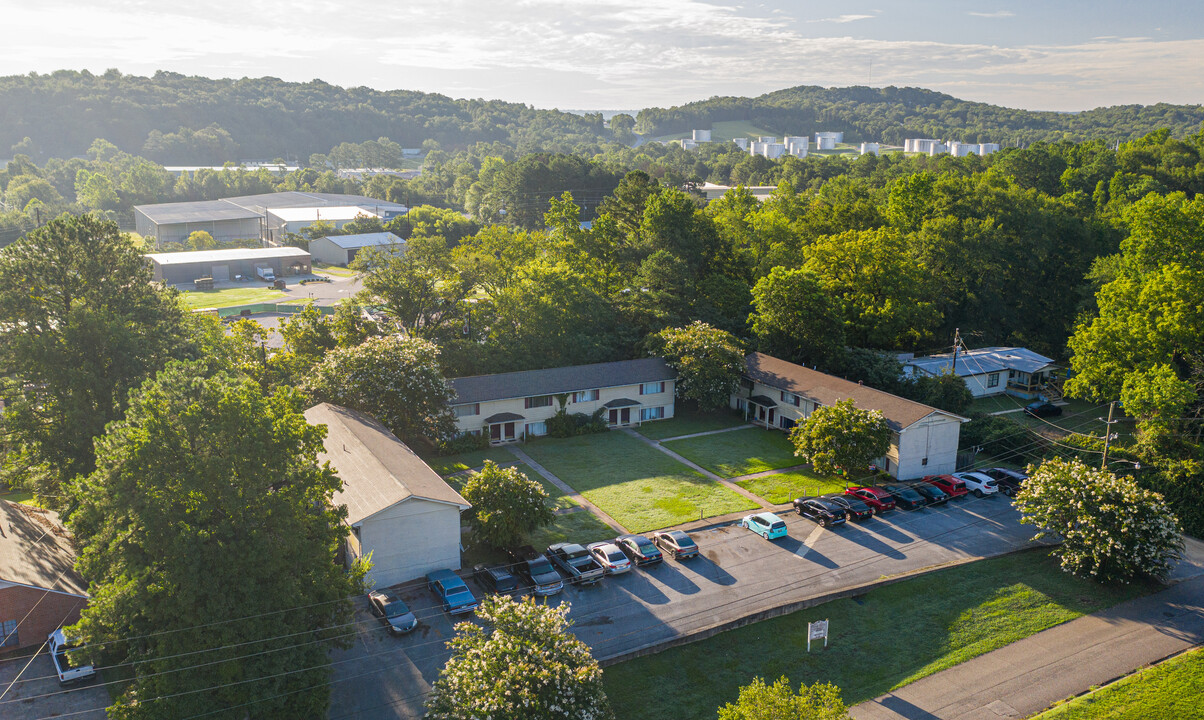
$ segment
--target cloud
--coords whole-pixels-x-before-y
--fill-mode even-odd
[[[871,19],[875,15],[861,14],[844,14],[839,16],[807,21],[811,23],[840,23],[840,24],[858,21],[858,20]]]
[[[972,16],[984,18],[1001,18],[1014,17],[1016,13],[1006,10],[1001,10],[989,13],[983,12],[969,12],[968,14]]]

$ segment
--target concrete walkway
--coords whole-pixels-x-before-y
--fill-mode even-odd
[[[645,437],[628,428],[622,428],[622,431],[670,457],[707,478],[715,481],[754,502],[763,509],[768,509],[773,506],[763,499],[727,479],[723,478],[691,461],[683,456],[664,447],[658,442]]]
[[[613,529],[620,535],[627,534],[628,530],[621,525],[617,521],[588,500],[577,491],[537,462],[522,450],[513,445],[508,445],[506,449],[522,462],[539,473],[582,507],[587,509]]]
[[[995,720],[999,718],[1023,718],[1044,710],[1053,703],[1124,676],[1137,669],[1204,643],[1204,543],[1188,538],[1184,558],[1175,569],[1170,588],[1049,629],[910,684],[871,701],[852,707],[850,713],[855,720]]]
[[[732,427],[694,433],[671,437],[663,438],[655,442],[661,443],[687,439],[730,432],[750,428],[756,428],[760,426],[749,424],[743,424]]]

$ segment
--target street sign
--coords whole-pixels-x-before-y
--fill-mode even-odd
[[[826,619],[822,621],[812,622],[808,623],[808,638],[807,645],[809,653],[812,640],[816,640],[823,639],[825,649],[827,647],[828,639],[828,625],[829,621]]]

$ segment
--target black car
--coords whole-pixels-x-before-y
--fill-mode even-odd
[[[653,532],[653,540],[657,547],[677,560],[681,561],[695,557],[699,554],[699,547],[692,538],[684,532],[679,530]]]
[[[849,520],[858,521],[870,519],[874,514],[873,508],[856,497],[839,493],[834,493],[826,495],[820,496],[820,499],[836,504],[844,509]]]
[[[998,488],[1005,496],[1014,497],[1020,490],[1023,482],[1029,478],[1025,473],[1004,468],[997,467],[978,471],[996,480]]]
[[[793,501],[794,510],[801,516],[806,517],[824,526],[846,523],[847,515],[846,510],[836,502],[820,498],[800,498]]]
[[[918,481],[909,484],[910,487],[922,496],[927,504],[932,505],[944,504],[950,499],[949,495],[939,488],[927,482]]]
[[[506,594],[514,592],[518,587],[518,580],[505,566],[487,566],[483,564],[478,564],[473,567],[473,574],[478,583],[487,591],[500,594]]]
[[[548,596],[558,594],[563,588],[563,580],[546,556],[539,553],[530,545],[508,549],[508,554],[513,563],[513,567],[534,587],[533,594],[537,596]]]
[[[418,620],[402,599],[388,589],[371,591],[368,595],[370,607],[374,615],[381,618],[391,633],[402,634],[412,631],[418,624]]]
[[[1025,414],[1037,418],[1058,417],[1064,413],[1061,407],[1047,402],[1037,401],[1025,406],[1024,411]]]
[[[890,483],[877,486],[881,489],[891,495],[895,502],[897,507],[906,510],[912,510],[922,508],[927,504],[923,496],[916,491],[906,485]]]
[[[663,555],[653,542],[643,535],[629,534],[614,539],[614,544],[637,566],[645,566],[663,562]]]
[[[605,571],[582,545],[574,543],[556,543],[547,548],[546,556],[569,581],[576,584],[587,585],[596,583],[603,578]]]

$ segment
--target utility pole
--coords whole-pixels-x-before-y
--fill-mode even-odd
[[[959,349],[961,344],[960,333],[960,329],[955,327],[955,335],[953,347],[953,362],[951,370],[956,375],[956,365]]]
[[[1101,470],[1105,470],[1108,460],[1108,454],[1111,440],[1113,436],[1111,431],[1111,427],[1114,422],[1120,422],[1113,419],[1114,411],[1116,402],[1112,401],[1109,405],[1108,419],[1106,421],[1106,427],[1104,439],[1104,445],[1101,464]]]

